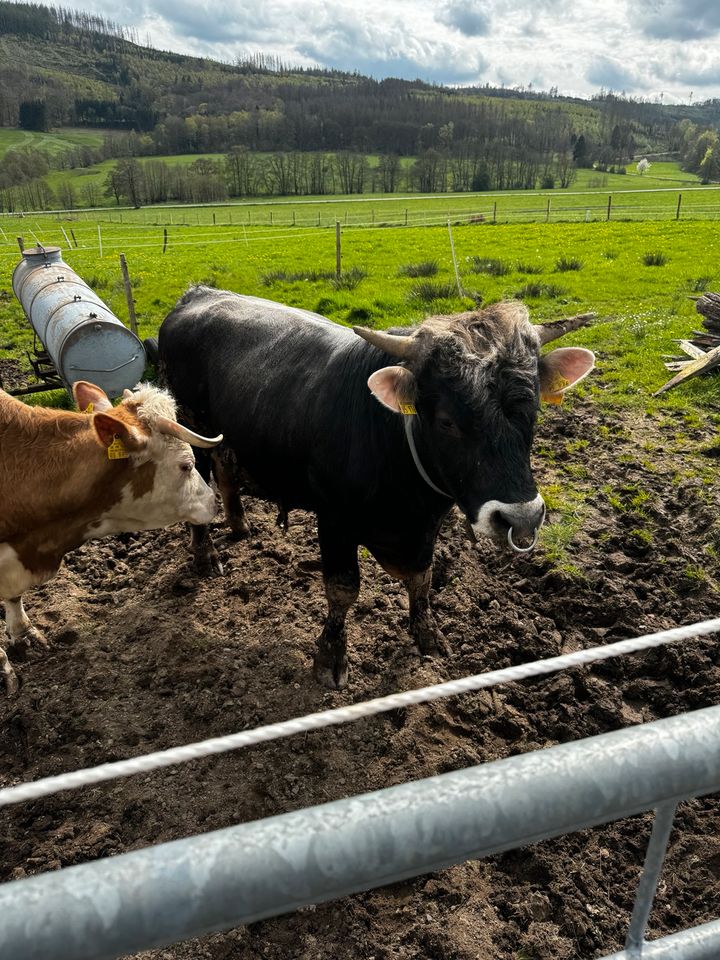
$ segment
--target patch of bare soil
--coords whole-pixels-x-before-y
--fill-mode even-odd
[[[28,372],[29,364],[26,362],[24,366],[19,360],[12,359],[0,359],[0,388],[8,391],[26,387],[29,382],[36,382],[32,372]]]
[[[681,420],[620,419],[577,402],[573,409],[546,412],[538,437],[539,458],[536,474],[541,486],[570,482],[587,493],[566,565],[551,564],[541,548],[529,560],[471,546],[457,517],[448,520],[437,549],[434,607],[453,654],[445,660],[418,657],[407,635],[407,600],[401,587],[364,556],[362,595],[349,620],[351,678],[348,690],[335,694],[316,687],[310,675],[311,654],[324,612],[322,580],[312,569],[318,555],[313,517],[294,512],[287,536],[277,529],[272,506],[248,499],[254,537],[237,545],[218,521],[215,536],[227,573],[222,579],[200,580],[191,572],[183,528],[96,542],[69,556],[56,579],[27,598],[29,611],[51,642],[50,652],[34,651],[17,664],[23,687],[16,701],[0,697],[0,783],[8,784],[181,744],[337,705],[717,616],[718,490],[686,469],[713,440],[710,426],[688,430]],[[0,816],[0,880],[29,875],[605,732],[720,702],[720,645],[711,637],[499,689],[495,695],[469,695],[220,757],[10,808]],[[435,960],[543,960],[600,956],[622,946],[651,821],[648,814],[215,936],[142,954],[145,960],[287,960],[431,958]],[[720,914],[720,804],[716,796],[682,804],[651,922],[653,936],[711,920]],[[682,431],[688,452],[667,452]]]

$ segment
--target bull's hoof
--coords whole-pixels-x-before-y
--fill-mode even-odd
[[[252,535],[252,530],[248,522],[244,519],[230,518],[230,536],[232,540],[239,541],[250,538]]]
[[[343,657],[339,663],[328,663],[317,654],[314,659],[313,672],[316,682],[322,686],[334,690],[342,690],[347,686],[348,678],[348,664],[347,657]]]
[[[210,578],[224,575],[224,569],[217,551],[213,547],[209,551],[199,554],[195,553],[192,563],[193,570],[200,578]]]
[[[410,633],[417,645],[422,655],[441,657],[447,657],[451,655],[452,651],[450,646],[436,626],[428,624],[427,622],[421,622],[410,625]]]

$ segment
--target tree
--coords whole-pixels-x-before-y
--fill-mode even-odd
[[[642,158],[638,163],[636,168],[639,175],[644,175],[648,169],[650,169],[651,165],[647,158]]]
[[[47,107],[45,101],[37,100],[21,102],[19,106],[19,126],[26,130],[46,132],[48,128]]]

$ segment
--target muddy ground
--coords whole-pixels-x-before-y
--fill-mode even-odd
[[[231,543],[221,519],[214,528],[227,575],[202,581],[191,571],[183,528],[97,542],[69,556],[58,577],[26,598],[29,613],[50,640],[50,650],[14,656],[23,685],[17,700],[0,697],[0,784],[9,784],[185,743],[350,702],[718,615],[718,487],[697,475],[718,462],[698,451],[715,443],[713,424],[689,426],[681,417],[628,418],[577,400],[571,407],[546,411],[539,429],[536,475],[541,485],[572,486],[586,495],[576,508],[580,525],[563,558],[540,549],[529,559],[515,559],[470,545],[456,516],[447,522],[437,550],[435,609],[453,653],[447,660],[420,658],[408,641],[406,595],[368,556],[362,559],[362,594],[349,622],[351,682],[342,694],[321,690],[310,677],[311,656],[324,609],[322,581],[312,569],[318,556],[312,517],[294,512],[287,536],[275,527],[275,510],[258,500],[247,500],[255,535],[247,542]],[[496,695],[468,695],[264,746],[18,806],[0,813],[0,880],[20,877],[616,729],[720,702],[720,645],[712,637],[496,690]],[[557,960],[598,957],[622,946],[650,823],[645,815],[225,933],[142,954],[144,960],[276,960],[430,958],[438,960]],[[720,804],[716,796],[682,804],[651,922],[652,937],[720,915]]]

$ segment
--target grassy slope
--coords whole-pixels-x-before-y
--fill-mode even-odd
[[[33,132],[12,128],[0,128],[0,160],[8,150],[25,147],[38,148],[52,155],[57,155],[75,147],[98,147],[103,143],[104,131],[79,128],[66,128],[48,133]]]

